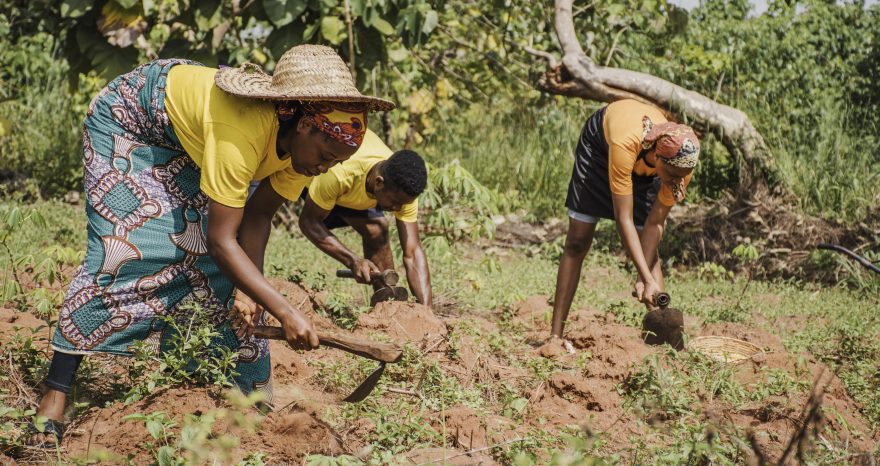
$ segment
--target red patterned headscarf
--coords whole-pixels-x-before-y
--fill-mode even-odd
[[[656,155],[669,165],[684,168],[693,168],[698,164],[700,149],[700,142],[692,128],[686,125],[670,122],[655,124],[645,115],[642,120],[644,129],[642,147],[646,150],[654,146]]]
[[[367,126],[367,114],[366,109],[359,105],[333,102],[324,102],[292,103],[280,103],[275,106],[280,120],[285,121],[293,117],[298,110],[302,110],[302,117],[313,124],[321,132],[339,142],[356,148],[361,145]]]

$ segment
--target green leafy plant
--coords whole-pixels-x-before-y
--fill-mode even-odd
[[[490,217],[497,211],[495,194],[475,179],[473,175],[461,165],[460,161],[454,160],[438,168],[430,165],[428,187],[421,197],[421,204],[425,210],[424,219],[427,235],[444,236],[449,242],[467,237],[474,239],[481,237],[491,237],[494,232],[495,226]]]
[[[233,385],[237,355],[226,347],[216,344],[221,336],[210,320],[208,313],[197,303],[191,303],[181,306],[179,316],[163,316],[159,318],[164,325],[165,341],[160,352],[148,342],[142,340],[132,347],[133,357],[129,367],[129,376],[133,383],[125,397],[127,403],[131,403],[153,393],[158,389],[166,388],[182,384],[205,383],[218,388],[229,387]]]

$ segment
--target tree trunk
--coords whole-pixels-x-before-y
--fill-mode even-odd
[[[746,114],[735,108],[720,104],[709,98],[649,74],[616,68],[599,66],[584,53],[575,33],[572,12],[572,0],[555,0],[555,28],[563,53],[562,63],[548,71],[538,83],[543,90],[551,93],[605,102],[631,98],[660,107],[673,119],[686,122],[701,132],[710,132],[719,137],[722,143],[737,160],[742,160],[739,183],[739,194],[748,195],[757,188],[774,186],[777,190],[783,190],[774,160],[761,135],[752,124]]]

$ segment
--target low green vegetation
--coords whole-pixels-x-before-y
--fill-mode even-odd
[[[688,316],[707,322],[743,322],[780,337],[792,354],[809,353],[835,370],[874,428],[880,425],[880,386],[875,376],[880,350],[875,337],[880,329],[877,295],[845,287],[827,288],[807,283],[751,280],[745,294],[746,279],[708,265],[696,271],[672,269],[667,283],[676,305]],[[694,397],[741,407],[774,397],[807,392],[812,382],[809,374],[769,370],[759,373],[756,382],[743,386],[733,379],[730,368],[697,355],[663,352],[646,360],[617,388],[626,399],[626,412],[647,424],[662,421],[662,443],[633,438],[638,460],[667,465],[703,458],[716,464],[741,464],[745,459],[740,446],[748,443],[742,432],[716,430],[704,417]],[[431,269],[438,301],[444,312],[467,318],[472,312],[497,321],[499,330],[487,331],[472,323],[458,321],[448,338],[451,358],[463,337],[480,342],[481,352],[528,375],[535,384],[569,368],[542,357],[527,357],[535,344],[522,338],[524,330],[511,320],[516,304],[531,295],[551,296],[554,281],[556,253],[551,250],[530,255],[519,249],[477,250],[467,243],[456,243],[447,253],[431,255]],[[376,427],[366,440],[371,447],[368,464],[386,464],[394,455],[420,447],[445,445],[444,439],[428,426],[435,411],[461,405],[484,415],[489,403],[499,402],[499,415],[514,421],[530,414],[530,400],[507,381],[481,380],[466,388],[440,365],[422,358],[418,349],[407,346],[403,362],[390,366],[376,395],[393,386],[415,391],[414,381],[421,381],[418,397],[396,395],[394,404],[379,404],[373,397],[360,404],[345,405],[327,420],[334,426],[367,417]],[[228,360],[220,355],[195,368],[182,362],[204,350],[215,329],[198,324],[182,335],[159,360],[147,353],[130,360],[130,381],[115,386],[106,382],[110,375],[101,363],[84,364],[75,394],[78,399],[120,402],[171,387],[211,381],[221,384],[228,375]],[[318,252],[303,236],[276,229],[269,244],[267,269],[271,275],[296,281],[328,293],[326,316],[349,328],[363,311],[357,304],[365,299],[364,287],[331,278],[338,264]],[[225,409],[188,417],[180,423],[159,412],[132,414],[129,421],[144,423],[153,439],[143,448],[160,463],[206,458],[204,451],[226,451],[235,440],[204,436],[218,420],[236,417],[238,402]],[[630,326],[640,326],[641,308],[627,295],[631,282],[616,244],[609,241],[590,254],[575,305],[603,310],[611,319]],[[573,458],[600,464],[628,463],[634,458],[602,455],[603,434],[573,428],[565,438],[545,438],[541,431],[524,432],[520,441],[499,447],[490,453],[504,463],[520,465],[540,464],[539,458],[554,458],[553,464],[565,464]],[[80,250],[85,244],[79,228],[84,221],[70,206],[55,202],[39,202],[21,211],[25,217],[35,211],[49,221],[46,228],[18,228],[7,238],[15,257],[40,253],[46,244],[62,240],[61,246]],[[0,367],[0,382],[15,380],[33,387],[45,373],[48,364],[46,343],[20,333],[13,345],[4,345],[2,359],[13,364]],[[350,358],[340,365],[315,367],[315,378],[339,393],[348,391],[374,367],[367,361]],[[21,444],[17,433],[33,412],[5,387],[0,390],[0,424],[4,425],[3,450]],[[313,456],[307,464],[364,464],[360,458]],[[814,458],[815,464],[835,464],[833,452],[819,449]],[[585,351],[574,365],[583,367],[596,355]],[[256,453],[241,464],[261,464],[268,459]],[[0,212],[9,212],[16,204],[0,203]],[[342,233],[342,240],[356,245],[353,235]],[[26,303],[8,303],[26,311]],[[162,364],[170,370],[151,371]]]

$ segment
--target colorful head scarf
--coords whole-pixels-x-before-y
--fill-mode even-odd
[[[313,124],[321,132],[339,142],[356,148],[361,145],[367,126],[367,111],[362,105],[342,103],[314,102],[305,103],[285,102],[276,104],[276,111],[281,121],[286,121],[294,117],[298,110],[302,110],[302,117]]]
[[[694,168],[697,164],[699,159],[700,143],[692,128],[686,125],[670,122],[654,125],[650,118],[644,115],[643,120],[644,131],[643,135],[642,148],[646,150],[654,147],[656,156],[660,158],[667,164],[682,168]]]

